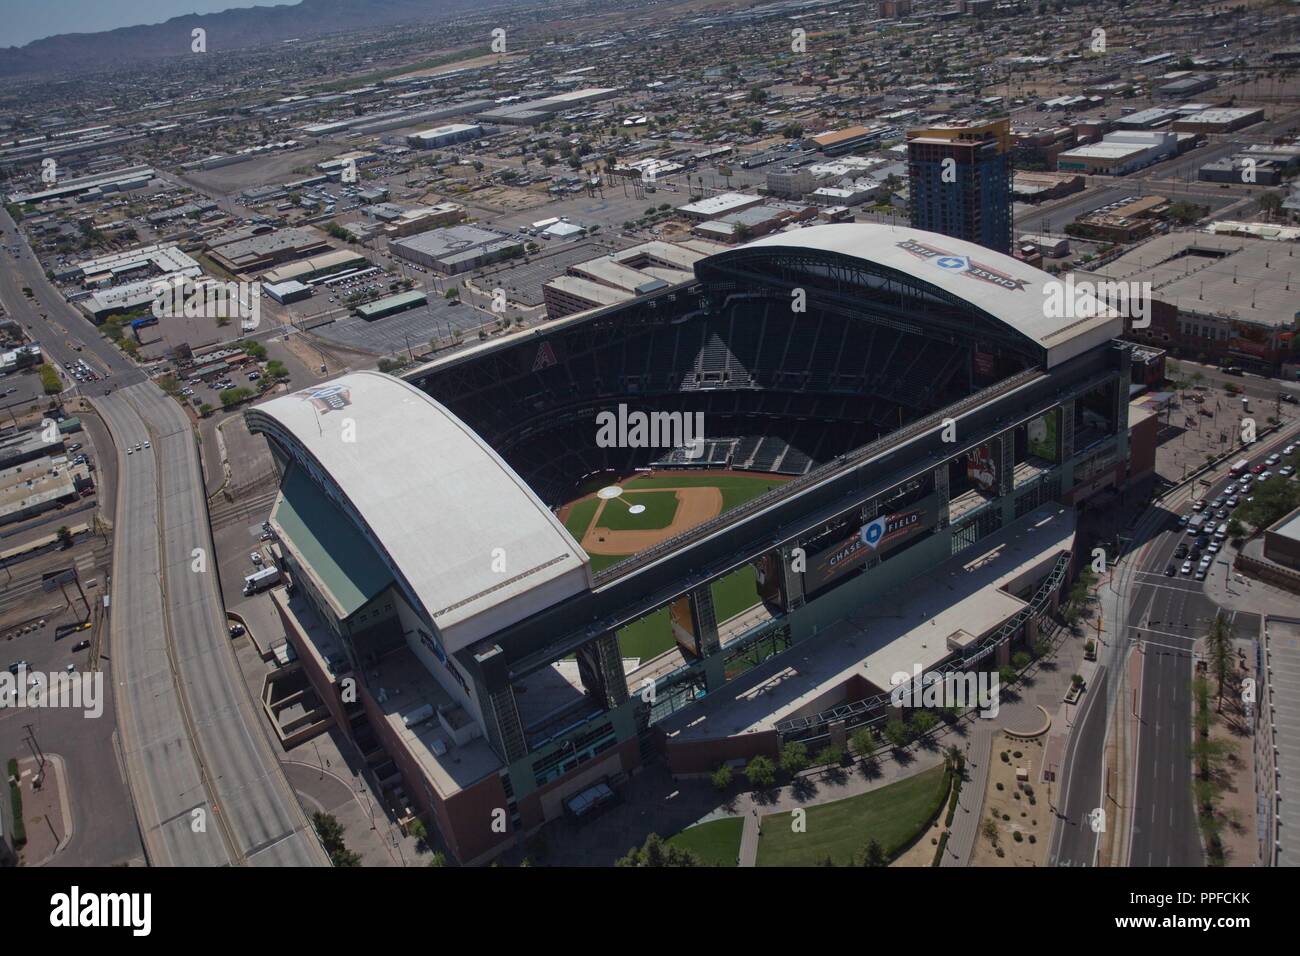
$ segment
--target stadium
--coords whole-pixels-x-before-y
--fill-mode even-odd
[[[1019,644],[1030,644],[1073,571],[1075,505],[1127,480],[1129,364],[1120,317],[1047,318],[1043,306],[1048,274],[968,242],[900,227],[843,223],[775,234],[697,262],[694,280],[467,348],[396,378],[363,371],[249,409],[249,428],[268,437],[282,480],[272,520],[287,586],[272,593],[301,663],[304,685],[398,794],[430,820],[461,862],[483,861],[552,818],[597,806],[648,761],[662,758],[675,774],[707,773],[723,762],[776,753],[784,740],[841,741],[857,726],[882,719],[900,672],[997,668]]]

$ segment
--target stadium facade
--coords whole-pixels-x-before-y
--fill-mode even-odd
[[[396,378],[363,371],[256,406],[245,413],[251,430],[267,435],[283,480],[273,516],[288,587],[271,592],[314,689],[384,782],[431,821],[458,860],[482,861],[556,816],[582,812],[594,788],[609,792],[655,757],[678,773],[705,773],[724,761],[777,753],[783,740],[833,741],[886,715],[885,698],[898,671],[997,668],[1019,643],[1031,643],[1073,571],[1074,506],[1127,480],[1129,352],[1116,344],[1121,318],[1046,319],[1043,304],[1047,274],[972,243],[900,227],[832,224],[777,234],[697,262],[694,280],[473,347]],[[554,513],[588,488],[648,470],[679,468],[782,475],[781,484],[649,547],[598,568]],[[635,411],[704,413],[705,441],[696,450],[602,446],[596,442],[595,416],[618,405]],[[624,653],[619,633],[666,608],[676,646],[645,661]],[[751,606],[720,621],[714,585],[747,568],[754,582]]]

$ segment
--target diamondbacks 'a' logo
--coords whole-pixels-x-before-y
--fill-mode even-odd
[[[347,386],[335,384],[306,389],[296,394],[303,400],[311,402],[320,413],[325,414],[333,410],[341,410],[351,405],[350,390]]]
[[[544,342],[539,345],[532,367],[531,371],[536,372],[549,367],[556,365],[558,361],[556,357],[551,343]]]

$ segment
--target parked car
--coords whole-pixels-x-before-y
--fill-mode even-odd
[[[1188,560],[1184,561],[1181,567],[1181,574],[1186,575],[1190,574],[1193,569],[1192,561]]]

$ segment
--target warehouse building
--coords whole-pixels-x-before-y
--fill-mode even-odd
[[[86,464],[70,465],[66,455],[38,459],[0,470],[0,525],[28,518],[77,500],[84,491],[88,495],[94,487]]]
[[[369,265],[369,259],[349,249],[338,249],[314,256],[273,269],[264,274],[263,279],[265,283],[282,283],[294,280],[305,283],[324,276],[350,268]]]
[[[1274,186],[1280,184],[1283,178],[1282,170],[1270,160],[1257,160],[1251,157],[1238,155],[1233,157],[1226,157],[1198,167],[1198,180],[1205,182]]]
[[[543,98],[509,104],[474,114],[474,118],[482,121],[512,125],[535,125],[544,122],[560,112],[611,98],[619,92],[617,88],[586,88]]]
[[[477,124],[451,124],[428,129],[408,135],[405,143],[413,148],[427,149],[439,148],[480,138],[483,134],[483,127]]]
[[[728,192],[709,197],[678,207],[676,211],[685,217],[699,221],[705,221],[718,218],[763,203],[762,197],[754,195]]]
[[[1077,278],[1149,282],[1154,290],[1149,327],[1128,330],[1129,337],[1180,356],[1203,361],[1235,364],[1247,369],[1273,374],[1293,358],[1292,341],[1300,328],[1294,274],[1287,269],[1289,246],[1283,240],[1192,232],[1177,232],[1153,237],[1149,241],[1091,273],[1078,273]],[[1188,263],[1206,263],[1205,267],[1189,269]]]
[[[1124,175],[1174,156],[1178,149],[1178,137],[1174,132],[1158,131],[1131,131],[1107,134],[1100,143],[1089,144],[1062,152],[1058,158],[1058,171],[1104,175]]]
[[[327,252],[330,248],[324,234],[313,227],[292,227],[219,244],[211,242],[208,247],[213,259],[222,267],[235,274],[245,274],[263,271],[283,263]]]
[[[1200,133],[1227,133],[1248,127],[1264,120],[1264,110],[1260,108],[1210,108],[1174,121],[1171,128],[1177,132]]]
[[[393,255],[432,269],[446,275],[452,275],[472,270],[497,261],[522,255],[524,244],[503,234],[476,226],[462,224],[422,233],[390,243],[389,250]]]
[[[356,308],[357,315],[369,322],[427,304],[427,297],[425,293],[413,290],[382,298],[375,301],[361,305]]]
[[[278,283],[265,283],[262,288],[272,299],[283,305],[309,298],[313,291],[312,287],[293,279]]]

